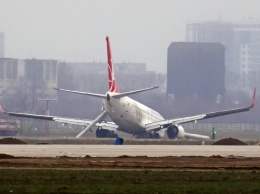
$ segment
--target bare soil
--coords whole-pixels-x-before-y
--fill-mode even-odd
[[[9,168],[22,169],[32,168],[41,169],[47,169],[51,168],[60,169],[84,169],[88,170],[93,169],[109,169],[113,170],[122,169],[146,169],[169,170],[214,170],[260,170],[260,157],[245,158],[247,157],[236,157],[232,156],[226,157],[217,156],[205,157],[191,157],[193,156],[185,157],[132,157],[127,156],[113,157],[92,157],[88,156],[81,158],[69,157],[65,156],[53,158],[38,158],[16,157],[4,154],[0,154],[0,168],[3,169]]]
[[[218,141],[213,143],[212,145],[247,145],[246,143],[237,139],[234,139],[230,137],[231,138],[222,139]]]
[[[126,155],[118,157],[91,157],[87,155],[83,158],[71,157],[65,156],[53,158],[39,158],[17,157],[10,155],[0,153],[0,169],[12,168],[13,169],[32,169],[30,168],[41,169],[78,169],[110,169],[114,170],[121,169],[147,169],[170,170],[184,170],[182,169],[191,170],[260,170],[260,157],[234,157],[236,156],[223,157],[216,155],[209,157],[197,157],[193,156],[183,157],[145,157],[147,156],[139,157],[131,157]],[[223,139],[214,143],[214,145],[247,145],[243,142],[236,139],[229,138],[227,139]],[[5,138],[0,140],[0,144],[26,144],[26,142],[13,138]]]
[[[15,138],[9,137],[7,138],[0,139],[0,144],[27,144],[27,143],[21,140]]]

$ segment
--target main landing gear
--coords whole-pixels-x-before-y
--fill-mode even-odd
[[[116,135],[113,131],[105,130],[107,129],[98,128],[96,131],[96,137],[99,138],[113,138],[117,137],[117,133]]]

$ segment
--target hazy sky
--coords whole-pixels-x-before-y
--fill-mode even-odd
[[[106,50],[105,35],[110,36],[111,43],[114,62],[143,62],[147,64],[148,70],[155,70],[161,72],[166,72],[167,56],[167,49],[171,42],[176,41],[185,41],[186,31],[186,24],[191,22],[221,19],[227,21],[237,21],[245,17],[260,18],[260,0],[0,0],[0,31],[5,32],[5,57],[17,58],[22,59],[29,58],[54,59],[71,62],[106,61]]]

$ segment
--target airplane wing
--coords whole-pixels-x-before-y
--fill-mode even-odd
[[[42,115],[34,114],[20,113],[12,112],[8,112],[4,111],[0,106],[0,112],[2,112],[9,115],[9,116],[13,116],[20,117],[38,119],[51,121],[60,122],[64,124],[64,125],[69,124],[80,125],[84,127],[84,128],[93,123],[93,121],[91,120],[68,118],[53,116]],[[103,122],[99,123],[96,123],[95,125],[111,131],[117,131],[118,126],[116,124],[110,123]]]
[[[234,109],[226,110],[215,112],[211,112],[209,113],[192,116],[180,118],[165,120],[163,120],[147,124],[146,125],[146,131],[149,131],[160,128],[165,128],[169,126],[169,125],[176,124],[176,125],[189,122],[205,119],[217,117],[226,115],[231,114],[248,111],[254,107],[256,94],[256,90],[255,88],[254,93],[252,103],[250,106]]]
[[[209,139],[209,136],[202,135],[189,133],[185,132],[184,135],[185,138],[200,139],[205,139],[205,140]]]

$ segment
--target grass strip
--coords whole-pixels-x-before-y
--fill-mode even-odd
[[[230,193],[260,193],[260,171],[163,171],[141,170],[85,170],[63,170],[43,169],[39,170],[31,169],[26,170],[22,169],[4,169],[0,171],[0,193],[84,193],[218,193],[225,192],[225,194]]]

